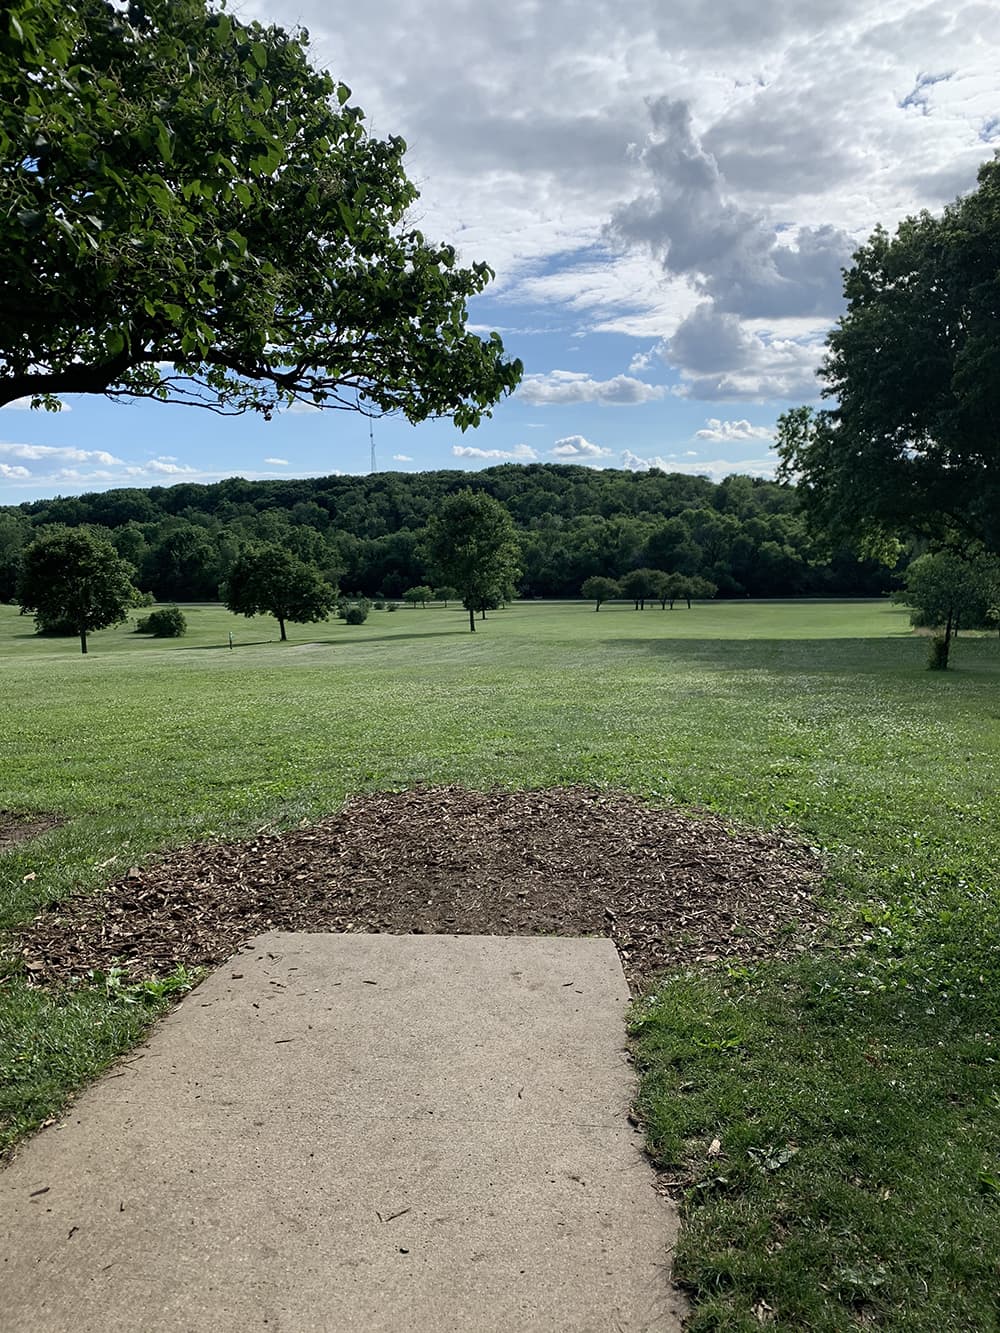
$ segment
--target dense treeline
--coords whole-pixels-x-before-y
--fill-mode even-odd
[[[485,492],[507,505],[517,527],[521,546],[519,593],[529,597],[576,597],[584,580],[597,575],[617,579],[644,566],[709,579],[723,597],[874,596],[889,589],[892,571],[874,561],[859,561],[847,549],[825,559],[807,532],[795,487],[736,475],[716,484],[704,478],[652,471],[640,473],[562,465],[504,465],[477,473],[450,471],[341,476],[282,481],[230,479],[210,485],[184,483],[167,488],[123,489],[30,502],[0,510],[0,600],[13,600],[21,549],[50,524],[93,525],[106,531],[117,552],[136,567],[138,585],[162,601],[215,600],[242,547],[263,542],[283,546],[351,593],[399,597],[409,587],[430,582],[423,547],[424,529],[444,497],[466,487]]]

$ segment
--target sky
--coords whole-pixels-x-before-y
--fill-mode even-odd
[[[484,334],[495,328],[526,368],[522,385],[481,428],[463,433],[444,420],[413,427],[398,417],[367,422],[353,414],[292,409],[272,419],[222,418],[188,407],[69,397],[61,414],[30,411],[22,403],[0,409],[0,503],[114,487],[369,472],[373,444],[377,470],[478,469],[504,462],[564,462],[639,470],[653,467],[720,478],[730,472],[773,476],[775,419],[792,405],[818,400],[824,337],[842,310],[841,269],[874,228],[926,208],[934,212],[975,186],[977,167],[1000,149],[1000,25],[992,3],[925,3],[921,0],[771,0],[765,5],[743,0],[509,0],[503,7],[470,0],[376,0],[332,7],[327,0],[242,0],[229,6],[238,16],[309,29],[314,61],[348,84],[375,135],[401,134],[408,142],[407,169],[422,194],[411,216],[428,238],[455,244],[463,261],[489,263],[496,279],[469,307],[470,326]]]

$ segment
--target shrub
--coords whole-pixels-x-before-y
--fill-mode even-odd
[[[398,608],[397,603],[393,602],[388,602],[385,609],[390,612],[395,612]]]
[[[374,603],[374,610],[385,610],[385,601],[381,599],[377,599]]]
[[[348,608],[344,618],[349,625],[359,625],[365,622],[369,613],[366,605],[358,604]]]
[[[138,620],[135,633],[149,634],[155,637],[181,637],[186,631],[186,619],[178,606],[172,606],[159,609]]]

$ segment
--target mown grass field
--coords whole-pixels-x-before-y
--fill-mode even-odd
[[[996,905],[1000,859],[1000,650],[996,638],[960,638],[949,673],[926,672],[924,642],[911,636],[905,613],[884,603],[722,603],[669,610],[527,604],[493,614],[474,637],[460,608],[373,612],[365,625],[290,626],[291,642],[279,645],[274,621],[238,619],[215,607],[189,608],[186,638],[155,642],[119,629],[94,634],[86,659],[71,640],[38,640],[14,608],[0,607],[0,809],[61,813],[65,826],[0,858],[0,929],[14,925],[79,883],[97,886],[161,846],[319,816],[353,793],[433,781],[516,788],[578,783],[623,788],[657,800],[707,806],[737,821],[794,828],[828,857],[828,897],[845,945],[787,964],[676,975],[635,1008],[635,1025],[652,1153],[683,1194],[686,1223],[675,1270],[695,1296],[694,1329],[991,1329],[1000,1328],[1000,908]],[[63,1097],[137,1037],[163,1001],[130,1004],[99,986],[63,998],[39,995],[9,965],[0,992],[0,1145],[51,1115]]]

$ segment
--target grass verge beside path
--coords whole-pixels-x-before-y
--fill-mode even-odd
[[[831,902],[860,952],[672,978],[635,1013],[652,1149],[684,1190],[686,1223],[677,1270],[696,1297],[695,1329],[994,1329],[1000,1326],[1000,1123],[994,1045],[1000,1030],[997,869],[1000,864],[1000,655],[995,639],[961,638],[949,673],[925,672],[925,645],[908,634],[905,614],[884,604],[723,604],[634,613],[629,606],[525,605],[494,615],[472,637],[460,609],[373,613],[366,624],[295,627],[283,646],[271,621],[241,621],[216,608],[191,608],[186,639],[150,642],[117,629],[93,635],[88,658],[63,641],[37,640],[13,609],[0,608],[0,738],[4,767],[0,809],[56,811],[68,823],[0,857],[0,930],[80,884],[98,886],[163,846],[317,817],[353,793],[427,782],[518,788],[580,783],[623,788],[656,800],[708,806],[733,821],[794,828],[829,857]],[[105,1061],[135,1040],[161,1000],[128,1005],[102,987],[70,999],[40,997],[13,971],[0,983],[0,1145],[38,1123]]]

